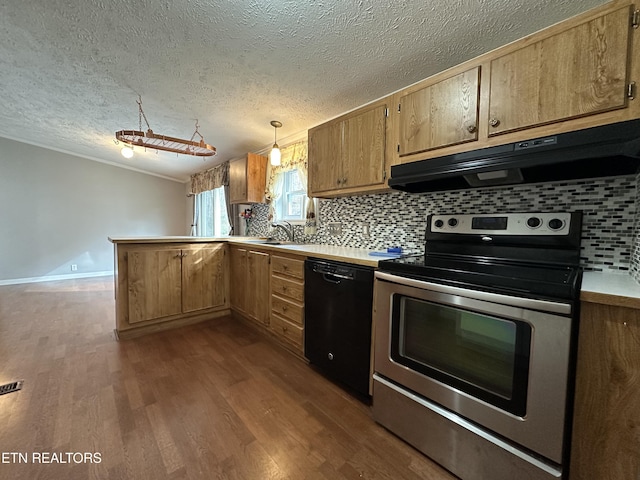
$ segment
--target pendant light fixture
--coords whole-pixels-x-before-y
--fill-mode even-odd
[[[281,163],[281,152],[277,143],[277,128],[282,127],[282,123],[278,121],[274,120],[269,123],[274,127],[274,144],[271,151],[270,156],[270,162],[272,166],[279,166]]]
[[[133,157],[134,153],[133,149],[131,146],[125,145],[121,150],[121,155],[124,157],[128,159]]]

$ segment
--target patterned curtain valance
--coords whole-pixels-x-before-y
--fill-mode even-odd
[[[223,186],[228,186],[229,182],[229,162],[224,163],[203,172],[198,173],[191,176],[191,193],[197,194]]]

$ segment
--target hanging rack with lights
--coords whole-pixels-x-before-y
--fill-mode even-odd
[[[133,147],[139,147],[150,148],[180,154],[204,157],[212,156],[216,154],[216,148],[206,143],[199,131],[198,121],[196,119],[195,130],[190,140],[183,139],[157,134],[152,131],[146,116],[142,108],[141,97],[137,101],[139,109],[139,130],[120,130],[115,133],[116,139],[125,145],[122,151],[123,156],[130,159],[133,154]],[[147,127],[147,132],[142,131],[142,118],[145,122]],[[196,135],[201,139],[195,142]],[[128,152],[124,153],[127,148]]]

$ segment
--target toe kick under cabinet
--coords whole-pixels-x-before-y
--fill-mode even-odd
[[[271,299],[270,330],[275,335],[287,346],[298,354],[303,355],[304,316],[304,257],[283,256],[272,253],[271,260]]]

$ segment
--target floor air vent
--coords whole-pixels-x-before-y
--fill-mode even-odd
[[[0,395],[2,395],[14,392],[20,390],[22,387],[23,381],[17,381],[8,384],[2,385],[0,385]]]

